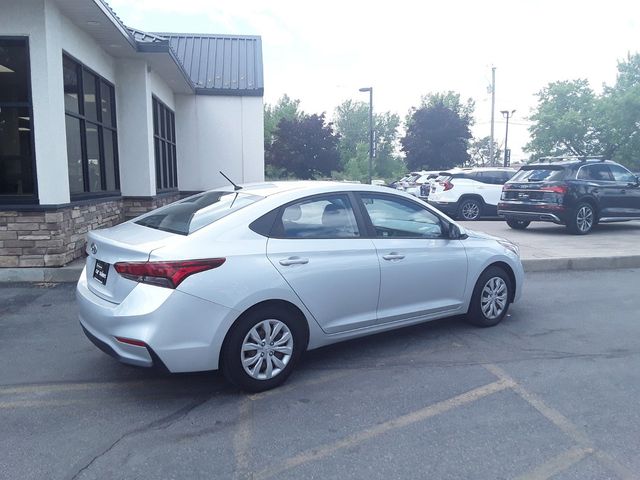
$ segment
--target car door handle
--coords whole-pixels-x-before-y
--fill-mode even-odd
[[[405,255],[394,252],[385,255],[383,255],[383,259],[390,261],[394,261],[401,260],[405,258]]]
[[[280,260],[279,263],[283,266],[301,265],[309,263],[309,259],[295,256],[292,257],[288,257],[290,258]]]

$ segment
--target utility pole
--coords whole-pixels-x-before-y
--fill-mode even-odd
[[[373,163],[374,143],[373,120],[373,88],[371,87],[359,88],[359,92],[369,92],[369,162],[368,183],[371,184],[372,182],[372,169]]]
[[[512,117],[516,110],[512,110],[511,112],[505,110],[501,112],[504,118],[506,118],[505,144],[504,149],[505,147],[504,158],[504,167],[508,166],[509,161],[508,138],[509,118]]]
[[[494,130],[495,96],[495,75],[496,67],[492,67],[492,73],[491,96],[492,94],[491,103],[491,123],[490,146],[490,158],[489,162],[490,166],[493,166],[495,161],[494,156]]]

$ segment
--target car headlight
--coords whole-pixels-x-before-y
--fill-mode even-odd
[[[519,257],[519,247],[515,244],[506,240],[498,240],[498,243],[515,254],[515,255]]]

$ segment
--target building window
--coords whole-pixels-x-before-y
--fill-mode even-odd
[[[177,177],[176,145],[175,130],[175,113],[155,97],[153,97],[154,144],[155,153],[156,175],[156,184],[157,190],[169,190],[178,188]]]
[[[30,91],[29,47],[27,38],[14,38],[0,37],[0,201],[4,203],[23,202],[32,202],[36,201],[35,159],[33,143],[33,115]]]
[[[68,171],[71,196],[76,198],[118,192],[119,188],[116,117],[114,87],[107,81],[67,55],[63,55],[64,94]]]

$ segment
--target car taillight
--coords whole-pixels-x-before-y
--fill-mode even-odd
[[[179,261],[137,262],[119,262],[114,265],[115,270],[125,278],[138,282],[163,287],[175,289],[180,283],[190,275],[219,267],[225,262],[226,258],[213,258],[207,259]]]
[[[450,181],[446,181],[442,183],[443,187],[444,187],[444,191],[447,191],[453,188],[454,186]]]
[[[561,185],[556,186],[544,187],[543,188],[542,186],[541,191],[547,192],[551,192],[561,194],[565,194],[567,191],[567,186]]]

